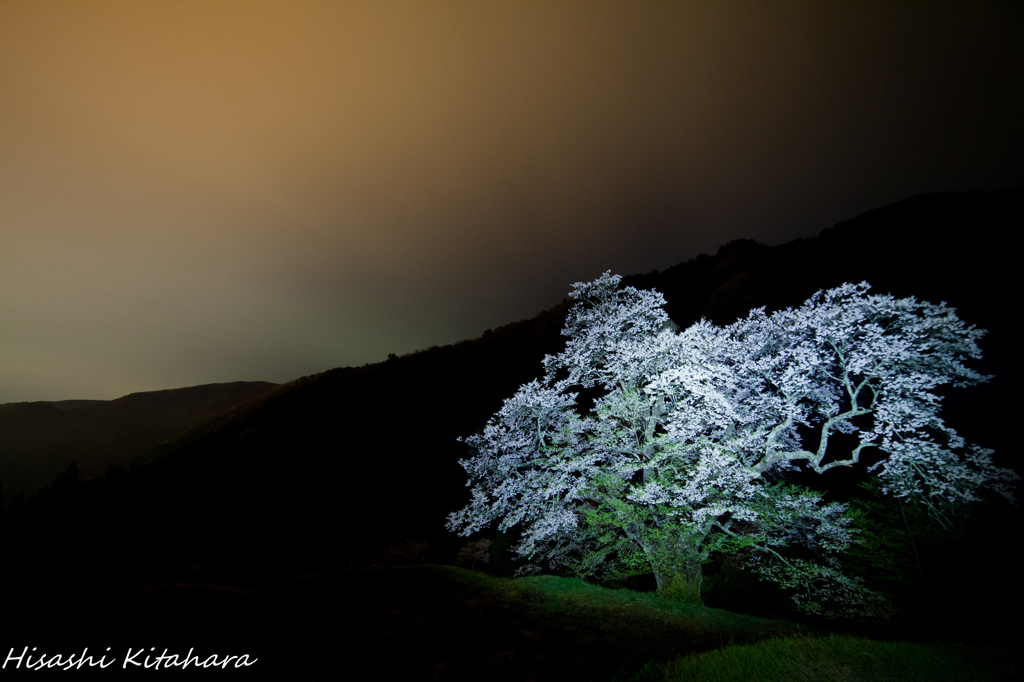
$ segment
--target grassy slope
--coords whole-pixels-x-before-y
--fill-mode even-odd
[[[836,636],[792,622],[751,617],[722,610],[669,604],[653,594],[602,588],[573,579],[545,576],[518,579],[498,578],[448,566],[422,565],[325,573],[290,580],[170,618],[150,628],[142,637],[163,647],[180,640],[182,648],[258,655],[263,671],[278,671],[296,679],[523,680],[806,680],[966,680],[1011,679],[1017,672],[1010,649],[961,645],[936,645],[883,642]]]
[[[845,636],[772,639],[750,645],[736,645],[713,651],[681,658],[667,665],[648,663],[630,681],[663,680],[675,682],[775,682],[781,680],[819,680],[823,682],[867,682],[872,681],[913,682],[959,682],[1019,679],[1024,672],[1015,651],[1005,646],[983,646],[959,644],[933,644],[898,642],[881,642]]]
[[[578,580],[546,576],[519,579],[497,578],[449,566],[417,566],[324,573],[291,580],[170,619],[154,627],[146,636],[161,644],[179,638],[190,646],[206,641],[211,649],[234,645],[233,651],[259,651],[266,666],[294,672],[329,675],[333,670],[347,679],[486,680],[604,679],[631,673],[651,659],[666,663],[680,655],[711,650],[731,641],[746,642],[807,632],[806,626],[739,615],[710,608],[672,607],[651,594],[597,587]]]

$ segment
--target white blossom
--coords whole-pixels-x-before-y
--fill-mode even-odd
[[[544,359],[545,377],[521,386],[480,433],[464,439],[473,455],[461,463],[469,475],[471,503],[449,516],[448,527],[466,536],[497,522],[501,530],[518,529],[521,539],[515,550],[532,561],[605,576],[653,570],[660,581],[694,562],[706,561],[712,552],[747,550],[759,559],[751,565],[764,576],[803,591],[798,599],[804,608],[821,611],[826,597],[851,605],[877,602],[858,581],[843,576],[833,557],[856,539],[842,504],[824,504],[818,494],[784,485],[785,473],[799,466],[821,473],[837,466],[856,466],[863,450],[871,447],[885,455],[875,467],[889,493],[924,504],[941,520],[949,509],[978,499],[978,489],[987,487],[1011,499],[1015,474],[992,466],[991,451],[967,443],[939,417],[939,385],[967,386],[988,380],[964,364],[981,356],[977,341],[985,332],[965,325],[949,306],[868,293],[868,283],[848,284],[816,294],[801,306],[768,314],[762,308],[723,328],[703,320],[679,332],[664,313],[661,293],[620,287],[620,277],[606,273],[593,282],[575,284],[571,294],[578,302],[566,318],[566,350]],[[819,564],[786,557],[786,546],[808,547],[821,557]],[[835,433],[855,437],[855,446],[837,455],[829,446]],[[579,390],[597,394],[592,409],[583,413],[578,404]],[[816,443],[804,444],[799,427],[811,428]]]

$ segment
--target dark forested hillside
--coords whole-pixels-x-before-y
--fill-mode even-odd
[[[9,578],[35,584],[50,599],[119,589],[123,586],[196,581],[245,588],[319,569],[385,562],[407,542],[422,557],[451,562],[459,542],[444,530],[445,515],[463,505],[468,495],[458,459],[465,454],[456,437],[476,431],[516,388],[541,373],[541,357],[560,349],[566,301],[531,319],[498,328],[478,339],[423,351],[365,367],[336,369],[279,386],[262,397],[149,452],[143,459],[87,481],[67,482],[7,513],[5,546],[19,551],[4,561]],[[1020,323],[1010,304],[1017,297],[1015,233],[1024,222],[1024,192],[927,194],[873,211],[824,231],[819,237],[771,247],[741,240],[667,270],[624,278],[627,285],[656,288],[666,294],[669,314],[683,327],[703,316],[724,324],[758,306],[779,307],[798,304],[819,288],[867,279],[877,291],[953,303],[965,320],[992,330],[981,344],[987,356],[982,370],[998,375],[992,383],[948,398],[949,419],[970,439],[999,450],[999,464],[1020,468],[1009,434],[1019,371],[1009,357]],[[26,623],[39,608],[25,606],[21,617]],[[37,627],[56,628],[47,617]]]
[[[51,402],[8,403],[0,405],[0,479],[9,498],[21,491],[31,496],[66,469],[71,461],[75,461],[80,475],[86,477],[103,472],[108,466],[128,461],[192,426],[268,391],[276,385],[268,382],[234,382],[158,391],[133,393],[114,400],[70,400]]]

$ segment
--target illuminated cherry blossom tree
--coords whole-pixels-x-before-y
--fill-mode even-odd
[[[937,386],[968,386],[988,379],[963,363],[980,357],[977,341],[985,331],[965,326],[950,306],[868,294],[869,284],[848,284],[816,294],[799,307],[768,314],[761,308],[725,328],[703,321],[679,332],[664,313],[661,293],[620,287],[620,277],[607,273],[592,282],[575,284],[571,296],[577,301],[562,332],[569,338],[564,352],[544,358],[545,376],[521,386],[479,434],[464,439],[474,454],[461,462],[469,476],[471,503],[449,516],[448,528],[467,536],[497,522],[502,532],[516,527],[521,538],[514,551],[538,565],[567,568],[578,575],[611,578],[654,572],[660,593],[699,604],[702,566],[714,552],[739,553],[758,574],[797,591],[794,598],[806,611],[839,613],[838,609],[862,608],[875,598],[858,579],[843,575],[836,555],[856,539],[844,504],[823,502],[821,494],[786,483],[787,472],[856,466],[863,450],[872,447],[885,456],[872,467],[885,483],[885,493],[923,504],[940,520],[960,505],[977,500],[979,488],[988,487],[1010,498],[1014,473],[992,466],[991,451],[968,444],[938,416]],[[837,440],[851,445],[837,454]]]

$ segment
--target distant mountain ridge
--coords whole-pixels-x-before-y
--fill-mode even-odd
[[[278,385],[267,382],[231,382],[157,391],[133,393],[113,400],[86,400],[42,401],[0,404],[0,476],[8,502],[20,491],[30,496],[52,481],[75,459],[79,474],[87,477],[105,471],[108,466],[128,461],[194,425],[266,392]]]

